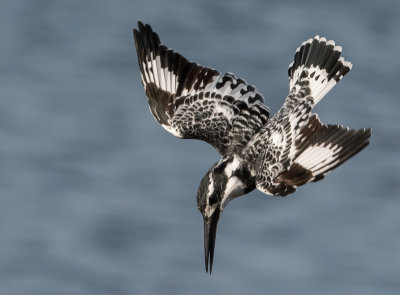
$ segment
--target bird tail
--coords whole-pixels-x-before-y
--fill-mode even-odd
[[[351,70],[352,66],[351,62],[345,61],[343,57],[340,56],[342,50],[341,46],[335,46],[335,42],[332,40],[328,41],[323,37],[315,36],[315,37],[304,42],[297,48],[293,62],[289,66],[288,70],[290,91],[292,91],[294,86],[299,85],[300,87],[307,84],[311,91],[310,95],[314,98],[314,105],[318,103],[326,94],[331,89],[335,86],[338,81],[339,81]]]
[[[279,176],[281,182],[294,186],[298,186],[312,181],[316,181],[323,178],[325,174],[337,167],[359,152],[368,145],[371,134],[370,128],[356,130],[347,128],[339,125],[328,125],[321,123],[317,116],[313,114],[306,125],[302,127],[296,139],[295,146],[295,155],[291,166]]]

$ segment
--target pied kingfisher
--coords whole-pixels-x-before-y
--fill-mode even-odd
[[[138,22],[138,29],[134,29],[134,37],[141,77],[151,112],[157,121],[168,131],[177,137],[203,140],[212,145],[222,156],[221,160],[213,164],[200,183],[197,196],[197,204],[204,220],[204,244],[206,273],[210,263],[210,274],[212,270],[217,224],[222,211],[232,199],[248,193],[256,188],[266,194],[276,196],[285,196],[295,191],[298,186],[323,179],[324,175],[356,154],[369,144],[371,133],[370,128],[356,130],[337,125],[323,124],[312,110],[317,103],[351,70],[352,64],[341,57],[342,48],[333,41],[317,36],[302,43],[295,53],[294,60],[289,66],[288,70],[290,91],[279,111],[269,119],[269,109],[264,103],[263,97],[254,86],[230,73],[222,75],[216,70],[189,61],[177,52],[162,44],[158,36],[149,25]]]

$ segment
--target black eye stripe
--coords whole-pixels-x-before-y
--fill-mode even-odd
[[[224,170],[226,166],[226,162],[223,162],[214,167],[214,173],[220,173]]]

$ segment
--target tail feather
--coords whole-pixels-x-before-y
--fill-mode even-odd
[[[336,46],[333,40],[328,41],[323,37],[315,36],[315,37],[304,42],[302,44],[296,51],[294,61],[289,66],[288,70],[290,91],[301,82],[308,81],[311,94],[314,99],[314,104],[316,104],[325,96],[327,92],[335,86],[337,82],[341,80],[352,68],[352,64],[341,57],[342,48],[340,46]]]

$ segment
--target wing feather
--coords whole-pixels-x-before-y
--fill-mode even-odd
[[[134,29],[134,36],[142,82],[148,99],[151,112],[157,121],[168,131],[178,137],[204,140],[213,146],[223,155],[233,152],[246,144],[253,135],[267,122],[269,115],[269,109],[265,104],[262,96],[255,87],[229,73],[222,75],[216,70],[189,61],[177,52],[162,44],[157,35],[148,24],[144,25],[139,21],[138,29]]]
[[[356,130],[343,127],[344,126],[325,124],[321,123],[316,114],[310,114],[305,125],[304,123],[295,136],[289,133],[282,132],[272,125],[268,130],[270,134],[267,146],[258,160],[257,171],[257,188],[264,193],[279,196],[285,196],[295,191],[297,187],[310,182],[314,182],[324,178],[325,175],[340,165],[359,152],[368,145],[371,134],[371,129],[362,129]],[[282,141],[289,143],[289,148],[273,138],[275,134],[280,134],[287,139]],[[292,150],[286,157],[285,150]]]

